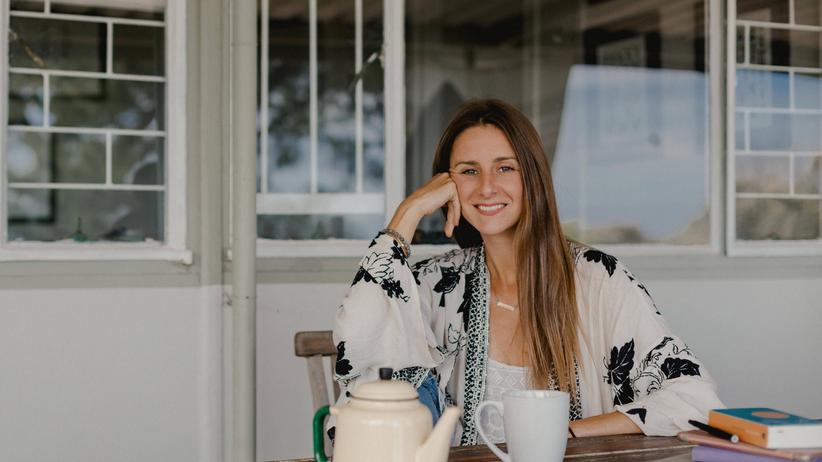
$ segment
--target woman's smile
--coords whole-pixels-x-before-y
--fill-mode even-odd
[[[479,211],[482,215],[489,216],[493,216],[500,212],[508,204],[500,203],[495,204],[476,204],[475,206]]]

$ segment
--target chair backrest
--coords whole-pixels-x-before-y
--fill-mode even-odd
[[[308,368],[309,380],[312,396],[312,403],[315,410],[323,406],[330,404],[325,372],[324,358],[329,356],[330,360],[329,372],[332,379],[337,356],[337,350],[333,342],[331,331],[303,331],[295,333],[294,340],[294,350],[296,356],[306,358]],[[333,399],[336,403],[340,393],[339,385],[333,380]]]

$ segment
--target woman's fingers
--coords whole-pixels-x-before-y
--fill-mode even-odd
[[[451,181],[451,185],[452,192],[447,203],[447,217],[445,229],[445,233],[449,238],[453,236],[454,229],[459,225],[461,214],[460,204],[455,185]]]

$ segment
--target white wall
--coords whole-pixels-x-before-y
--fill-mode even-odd
[[[2,290],[0,294],[0,458],[3,462],[69,461],[219,461],[222,447],[220,341],[221,290],[219,286],[207,288],[89,289]]]
[[[720,277],[693,279],[645,279],[655,300],[674,331],[681,336],[705,363],[719,384],[721,397],[727,406],[770,406],[822,419],[822,361],[819,357],[822,346],[822,283],[819,278],[774,278],[745,279]],[[311,455],[311,407],[305,361],[293,356],[293,333],[299,330],[330,329],[333,315],[349,284],[267,284],[259,286],[258,375],[258,461]]]

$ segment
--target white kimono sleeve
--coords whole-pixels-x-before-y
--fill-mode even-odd
[[[605,334],[607,350],[603,359],[605,369],[604,380],[611,388],[614,408],[628,417],[647,435],[672,436],[681,431],[694,429],[687,421],[693,419],[705,421],[710,409],[724,407],[717,396],[715,385],[704,366],[680,338],[673,334],[658,311],[647,290],[624,266],[611,257],[603,254],[603,264],[610,258],[607,274],[603,276],[598,312],[609,320],[603,325],[612,327]]]
[[[379,367],[389,367],[397,371],[412,367],[430,369],[442,362],[442,355],[437,348],[438,343],[431,327],[431,290],[420,290],[415,277],[396,241],[388,235],[380,234],[371,244],[366,255],[363,259],[350,289],[336,315],[333,336],[338,352],[334,378],[348,391],[353,391],[358,383],[377,380]]]

